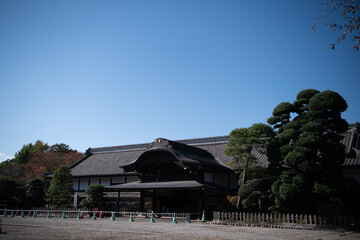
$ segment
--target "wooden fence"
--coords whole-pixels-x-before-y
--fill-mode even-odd
[[[359,229],[360,217],[338,216],[329,216],[309,214],[287,214],[265,213],[231,212],[213,212],[213,219],[212,223],[216,224],[233,225],[251,226],[285,228],[293,228],[316,229],[346,229],[357,230]]]

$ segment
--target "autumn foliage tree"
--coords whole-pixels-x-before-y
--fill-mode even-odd
[[[57,169],[60,165],[64,165],[68,166],[75,162],[75,161],[80,160],[84,155],[76,151],[60,152],[49,151],[47,152],[38,152],[33,155],[31,159],[28,163],[24,165],[27,170],[24,175],[25,181],[30,179],[37,178],[42,178],[44,173],[53,171]]]
[[[43,178],[43,174],[47,172],[51,172],[56,170],[59,166],[64,165],[69,165],[81,159],[84,155],[70,148],[67,144],[61,143],[50,146],[48,144],[38,140],[34,144],[30,143],[23,146],[21,150],[16,153],[14,159],[6,161],[0,164],[0,176],[10,177],[14,179],[21,184],[26,184],[32,179],[39,179]]]
[[[16,163],[21,164],[29,162],[34,153],[39,152],[46,152],[49,148],[49,146],[47,144],[40,140],[36,140],[35,144],[30,143],[25,145],[21,148],[21,150],[16,153],[15,152],[15,157],[13,161]]]

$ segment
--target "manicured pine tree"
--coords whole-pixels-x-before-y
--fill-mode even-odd
[[[292,104],[287,102],[279,104],[273,111],[273,116],[268,119],[268,123],[272,125],[274,129],[278,131],[278,135],[271,145],[272,149],[268,151],[270,164],[269,168],[276,175],[277,179],[272,186],[272,191],[275,196],[275,210],[287,209],[309,211],[314,211],[314,206],[315,194],[325,194],[328,198],[335,195],[339,188],[338,184],[343,177],[339,166],[344,162],[345,157],[344,146],[340,143],[341,135],[339,134],[347,130],[347,122],[341,118],[341,113],[347,109],[346,101],[337,93],[329,90],[321,92],[313,89],[308,89],[300,92],[297,96],[297,100]]]
[[[88,186],[85,192],[87,194],[87,198],[83,199],[80,204],[81,207],[92,208],[96,207],[97,208],[102,209],[105,205],[104,190],[104,186],[100,184],[93,184]]]

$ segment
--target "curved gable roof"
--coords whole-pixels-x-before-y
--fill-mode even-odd
[[[163,152],[167,152],[173,155],[176,160],[176,164],[180,166],[197,169],[203,167],[210,168],[216,171],[220,170],[227,171],[231,170],[231,168],[225,165],[216,159],[212,154],[207,151],[203,149],[184,144],[179,142],[172,141],[162,138],[157,138],[154,142],[150,144],[148,149],[144,152],[136,159],[132,162],[121,166],[127,171],[131,171],[136,169],[136,168],[142,161],[146,161],[144,156],[154,153]]]

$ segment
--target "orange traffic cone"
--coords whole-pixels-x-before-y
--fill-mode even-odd
[[[99,218],[103,218],[103,215],[101,210],[99,217]]]
[[[1,223],[2,220],[0,218],[0,234],[2,234],[2,221]]]
[[[28,216],[29,218],[31,215],[31,211],[29,209]]]
[[[18,215],[19,210],[17,210],[15,214],[15,216],[19,216]]]

